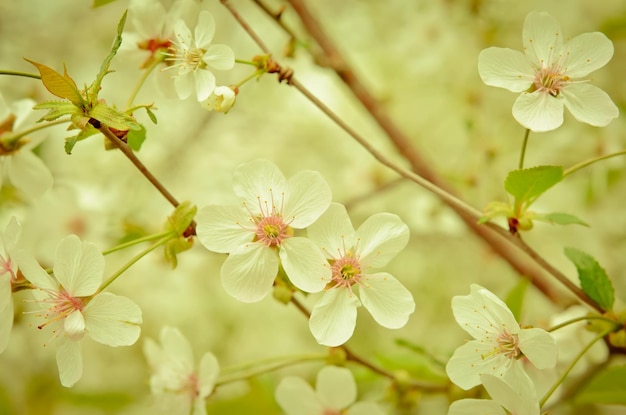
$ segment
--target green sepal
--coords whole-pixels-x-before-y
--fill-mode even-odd
[[[34,106],[33,109],[49,109],[48,113],[39,119],[38,122],[45,121],[53,121],[63,116],[80,112],[80,110],[72,103],[65,101],[47,101],[42,103],[41,103]]]
[[[97,101],[97,98],[103,78],[110,72],[109,67],[112,60],[115,56],[122,42],[122,35],[127,15],[127,11],[125,11],[118,24],[116,36],[115,38],[110,52],[103,62],[95,81],[91,84],[88,90],[88,95],[89,101],[93,103]]]
[[[119,111],[116,109],[99,102],[93,107],[89,113],[89,116],[99,121],[106,126],[122,131],[133,129],[138,130],[141,128],[134,118],[129,115]]]
[[[549,223],[556,225],[570,225],[575,224],[583,226],[589,227],[589,225],[581,219],[571,214],[565,213],[555,212],[557,213],[541,214],[537,214],[535,213],[532,217],[533,220],[537,220]]]
[[[515,207],[518,208],[524,203],[527,207],[534,202],[538,197],[563,179],[563,166],[539,166],[533,168],[511,171],[504,182],[505,190],[515,198]]]
[[[84,100],[74,80],[69,76],[64,67],[64,74],[62,75],[51,68],[47,66],[30,60],[25,58],[26,60],[37,68],[40,74],[43,85],[49,92],[58,97],[69,100],[75,105],[79,107],[82,107]]]
[[[140,129],[130,129],[126,137],[128,145],[135,151],[139,151],[142,145],[146,138],[146,130],[143,125],[139,124]]]
[[[178,235],[182,235],[187,229],[192,222],[195,216],[197,211],[197,206],[193,205],[189,201],[185,201],[180,204],[168,218],[168,223],[167,221],[166,227],[174,232]]]
[[[567,247],[564,250],[566,256],[573,262],[577,269],[582,290],[593,300],[605,310],[611,310],[614,302],[614,289],[611,281],[606,272],[593,257],[586,253],[575,248]]]
[[[183,252],[192,248],[193,244],[193,238],[188,238],[181,236],[168,240],[164,247],[164,258],[167,263],[171,265],[172,269],[175,269],[177,266],[177,255]]]
[[[496,217],[506,217],[506,218],[514,216],[514,208],[508,203],[497,201],[489,202],[483,210],[483,216],[476,222],[479,224],[483,224]]]
[[[620,405],[626,405],[626,365],[621,365],[607,368],[591,379],[574,400],[579,404],[597,404]]]
[[[66,154],[70,155],[76,143],[85,139],[97,133],[98,131],[92,127],[89,126],[79,132],[76,136],[68,137],[65,140],[64,147]]]
[[[147,113],[147,114],[152,122],[156,125],[157,123],[157,118],[153,111],[147,106],[146,105],[145,109]]]

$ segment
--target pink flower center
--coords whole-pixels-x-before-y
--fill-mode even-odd
[[[63,289],[58,291],[50,290],[45,290],[49,296],[38,302],[45,304],[49,304],[49,307],[40,314],[36,315],[46,320],[43,324],[39,325],[37,329],[42,329],[50,324],[61,321],[67,317],[75,311],[82,311],[86,304],[85,298],[73,297]]]
[[[0,276],[4,275],[8,273],[10,275],[11,281],[15,281],[15,272],[13,269],[13,265],[11,259],[7,257],[7,259],[6,259],[0,255]]]
[[[362,271],[366,266],[361,261],[360,255],[356,254],[356,246],[354,250],[345,248],[345,240],[342,250],[340,248],[338,257],[330,262],[332,275],[331,281],[329,283],[328,288],[344,287],[347,288],[352,292],[352,285],[357,284],[364,287],[362,280],[366,275]]]
[[[522,355],[522,353],[519,347],[519,338],[517,334],[512,334],[507,331],[509,330],[504,330],[498,334],[498,336],[495,340],[496,346],[495,344],[494,350],[487,354],[482,356],[483,360],[484,359],[489,356],[496,355],[503,355],[508,358],[512,360],[517,359]]]
[[[554,97],[558,96],[561,90],[568,82],[570,78],[562,73],[556,65],[550,68],[541,68],[535,71],[535,79],[532,86],[533,91],[539,91],[547,93]]]
[[[266,200],[262,201],[260,196],[257,197],[258,201],[258,209],[261,214],[254,214],[248,209],[251,215],[251,219],[254,224],[254,230],[255,236],[254,241],[261,243],[271,248],[280,246],[283,241],[293,235],[293,230],[289,225],[294,218],[290,218],[289,222],[283,219],[283,213],[284,193],[281,193],[281,201],[279,206],[274,201],[273,189],[269,189],[270,197],[269,201]]]

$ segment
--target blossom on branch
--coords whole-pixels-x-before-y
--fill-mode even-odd
[[[18,268],[14,258],[17,243],[21,233],[21,226],[14,216],[9,221],[4,234],[0,234],[0,353],[2,353],[7,347],[14,320],[14,311],[12,293],[12,283],[16,282]]]
[[[202,104],[203,107],[210,111],[214,110],[218,112],[228,113],[235,103],[238,90],[236,87],[232,88],[227,86],[217,86],[209,98],[203,101]]]
[[[198,22],[193,35],[190,30],[182,19],[177,20],[174,26],[175,38],[165,60],[171,65],[164,69],[176,71],[174,78],[176,91],[180,99],[186,99],[195,91],[198,101],[203,101],[210,97],[216,86],[216,79],[210,68],[221,70],[228,70],[234,67],[234,53],[230,47],[221,44],[211,45],[215,32],[215,21],[212,15],[206,11],[202,11],[198,17]]]
[[[71,387],[82,377],[83,366],[80,341],[87,335],[97,342],[114,347],[132,345],[138,340],[142,320],[141,309],[128,298],[100,291],[105,264],[104,258],[95,245],[81,240],[75,235],[70,235],[60,241],[56,251],[53,277],[46,272],[31,255],[24,251],[17,252],[17,262],[24,276],[33,286],[34,301],[42,307],[36,315],[44,320],[38,329],[51,328],[54,340],[58,343],[56,358],[61,384],[66,387]]]
[[[224,288],[230,295],[243,302],[257,302],[269,293],[281,265],[292,283],[298,288],[307,292],[321,291],[330,277],[330,270],[320,249],[307,238],[294,236],[294,229],[303,229],[315,222],[330,205],[331,193],[329,186],[319,173],[312,171],[302,171],[287,180],[278,168],[268,161],[258,160],[237,166],[234,176],[234,191],[242,202],[242,206],[223,206],[209,205],[200,210],[196,218],[198,239],[209,250],[220,253],[230,253],[221,269],[221,277]]]
[[[448,415],[468,415],[472,414],[491,415],[539,415],[540,411],[539,400],[534,386],[528,377],[507,377],[505,379],[489,374],[481,374],[480,381],[493,400],[481,399],[463,399],[453,402],[449,408]]]
[[[29,99],[19,100],[9,107],[0,93],[0,188],[2,188],[4,177],[8,177],[12,184],[33,199],[42,195],[52,186],[53,178],[49,169],[39,157],[31,152],[36,142],[29,142],[28,138],[15,136],[31,111],[36,102]]]
[[[383,415],[384,413],[379,406],[371,402],[355,402],[357,397],[357,386],[351,371],[345,368],[333,366],[326,366],[318,372],[315,391],[306,381],[299,377],[289,376],[282,379],[275,392],[277,402],[287,415],[330,415],[334,414],[357,415]]]
[[[597,32],[582,34],[569,40],[563,38],[560,25],[549,13],[533,11],[526,17],[523,30],[523,53],[509,48],[491,47],[482,51],[478,59],[478,70],[483,81],[488,85],[504,88],[521,94],[514,103],[512,111],[515,118],[519,123],[530,130],[540,132],[554,130],[563,123],[563,106],[567,108],[577,120],[596,126],[606,126],[619,115],[619,110],[605,92],[589,83],[589,74],[607,64],[614,54],[613,44],[604,34]]]
[[[545,369],[555,367],[557,360],[557,350],[555,340],[551,334],[540,328],[521,328],[509,308],[496,296],[486,289],[476,284],[471,284],[471,294],[464,296],[455,296],[452,300],[452,308],[455,319],[464,330],[474,337],[474,339],[457,348],[446,367],[446,371],[451,381],[463,389],[467,390],[481,383],[479,376],[486,373],[501,376],[511,371],[510,377],[528,377],[523,370],[520,359],[525,358],[538,369]]]
[[[357,308],[362,303],[380,325],[387,328],[401,328],[407,323],[409,316],[416,309],[412,294],[392,275],[384,272],[370,273],[368,269],[384,266],[405,247],[409,239],[409,229],[398,216],[387,213],[375,214],[367,220],[355,231],[344,206],[333,202],[323,216],[307,230],[309,238],[317,242],[326,256],[332,275],[322,299],[313,307],[309,323],[312,334],[321,345],[336,346],[344,343],[352,336],[356,324]]]
[[[163,327],[160,333],[160,345],[151,339],[146,339],[143,350],[151,369],[150,387],[153,394],[163,398],[159,403],[159,407],[169,414],[194,415],[206,415],[206,398],[212,393],[219,371],[219,363],[213,354],[206,352],[201,359],[197,369],[196,368],[191,345],[188,340],[177,328]]]

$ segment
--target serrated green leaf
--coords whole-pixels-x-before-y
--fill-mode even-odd
[[[573,215],[565,213],[555,212],[557,213],[541,214],[533,215],[533,219],[546,222],[557,225],[568,225],[575,224],[584,226],[589,227],[589,225],[581,219]]]
[[[521,315],[525,296],[527,291],[527,288],[530,282],[527,278],[521,278],[516,285],[507,295],[505,299],[506,304],[512,312],[518,322],[521,318]]]
[[[89,113],[89,116],[99,121],[108,127],[123,131],[130,129],[141,129],[134,118],[107,105],[99,102],[93,107]]]
[[[562,180],[563,176],[563,166],[539,166],[527,169],[510,171],[505,181],[505,188],[508,193],[515,197],[515,202],[516,206],[526,203],[528,206],[539,196],[553,186]]]
[[[92,7],[95,8],[100,7],[113,2],[117,0],[94,0]]]
[[[39,71],[43,85],[52,94],[61,98],[69,100],[75,105],[79,106],[83,103],[83,99],[78,89],[76,84],[72,78],[68,76],[66,70],[64,71],[64,75],[62,75],[45,65],[23,58],[28,62],[35,66]]]
[[[145,109],[151,121],[156,125],[157,123],[157,118],[153,111],[148,107],[145,107]]]
[[[614,302],[614,289],[611,281],[605,271],[593,257],[586,253],[575,248],[567,247],[564,250],[565,254],[574,264],[577,268],[582,290],[592,299],[605,310],[611,310]]]
[[[122,42],[122,34],[124,27],[127,15],[127,11],[125,11],[118,24],[116,37],[115,38],[111,50],[109,54],[105,59],[102,64],[99,72],[95,80],[89,88],[89,98],[90,102],[96,102],[98,94],[103,78],[110,72],[109,67],[112,60],[116,54]]]
[[[575,402],[579,404],[597,404],[620,405],[626,405],[626,365],[622,365],[608,368],[598,374],[588,382],[575,399]]]
[[[142,145],[146,138],[146,130],[144,126],[140,124],[141,129],[129,130],[127,137],[127,142],[130,147],[135,151],[139,151]]]

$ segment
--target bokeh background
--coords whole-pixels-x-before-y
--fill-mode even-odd
[[[292,88],[267,75],[242,87],[234,109],[226,115],[204,111],[193,99],[184,102],[164,98],[149,81],[135,102],[156,103],[158,125],[153,125],[143,113],[137,116],[148,128],[148,138],[138,156],[179,200],[188,200],[197,205],[238,203],[232,192],[232,172],[238,164],[258,158],[272,160],[288,177],[305,168],[319,171],[331,185],[334,200],[347,204],[355,226],[374,213],[386,211],[400,215],[412,230],[410,244],[387,268],[413,292],[417,309],[403,330],[381,329],[364,309],[360,310],[355,334],[348,344],[356,352],[390,369],[406,368],[421,374],[428,359],[395,343],[402,338],[445,362],[467,336],[452,319],[450,297],[469,293],[469,284],[478,282],[503,298],[519,281],[519,276],[478,238],[437,198],[385,168]],[[626,3],[620,0],[520,1],[490,0],[315,0],[307,3],[374,96],[434,168],[470,204],[480,209],[492,200],[507,200],[502,184],[507,172],[516,168],[524,129],[510,116],[515,94],[483,85],[477,73],[477,54],[489,45],[521,49],[521,31],[525,15],[532,10],[546,10],[561,22],[565,37],[601,30],[615,43],[615,58],[592,76],[594,83],[608,92],[623,113],[626,101]],[[292,306],[284,306],[270,297],[256,304],[241,304],[227,295],[220,286],[219,271],[225,255],[213,254],[198,244],[180,256],[178,267],[172,271],[158,251],[143,259],[109,288],[134,300],[143,310],[142,336],[135,346],[115,349],[84,340],[84,377],[72,390],[59,385],[53,347],[42,347],[50,334],[37,331],[26,292],[15,294],[16,320],[8,349],[0,357],[0,414],[139,414],[153,411],[142,344],[145,337],[157,338],[162,325],[177,326],[191,341],[197,357],[211,350],[225,367],[277,356],[324,352],[309,333],[305,318]],[[55,174],[54,188],[39,200],[29,201],[8,187],[0,192],[0,229],[13,214],[24,223],[24,245],[33,251],[45,267],[52,264],[56,243],[71,232],[106,249],[126,238],[159,231],[172,209],[119,151],[104,151],[104,139],[97,135],[77,145],[70,157],[63,152],[64,127],[47,130],[38,152]],[[94,10],[88,1],[0,1],[0,68],[34,73],[24,57],[61,70],[63,63],[79,85],[91,83],[110,47],[118,20],[130,2],[121,0]],[[624,158],[614,158],[578,172],[542,197],[535,209],[573,213],[589,223],[591,228],[536,225],[525,240],[574,280],[577,272],[563,254],[563,246],[574,246],[595,256],[613,279],[620,307],[626,297],[626,234]],[[231,0],[271,49],[280,62],[293,68],[298,79],[378,149],[400,164],[405,165],[379,128],[331,70],[317,66],[308,49],[298,48],[293,58],[281,55],[289,38],[249,0]],[[525,166],[552,164],[568,166],[592,157],[624,149],[626,126],[623,114],[604,129],[581,124],[566,113],[564,125],[556,131],[531,135]],[[305,363],[219,388],[207,407],[212,414],[279,414],[272,392],[282,377],[292,373],[312,380],[322,363]],[[122,107],[140,76],[139,65],[147,56],[139,51],[122,51],[113,61],[114,72],[105,78],[100,96]],[[250,59],[261,52],[217,0],[202,3],[217,20],[216,42],[231,45],[237,58]],[[8,102],[28,96],[39,102],[53,98],[36,80],[2,76],[0,90]],[[544,326],[559,309],[530,287],[523,312],[522,323]],[[352,364],[362,398],[377,400],[388,396],[388,381]],[[404,413],[436,415],[447,413],[448,396],[422,393],[416,406]],[[550,414],[625,414],[621,407],[578,407],[563,404]],[[239,64],[233,71],[217,72],[218,84],[235,83],[249,74],[250,68]],[[107,276],[111,274],[142,248],[107,255]],[[286,9],[284,19],[306,43],[311,44],[293,11]],[[311,307],[316,296],[302,300]],[[282,2],[267,1],[276,10]]]

